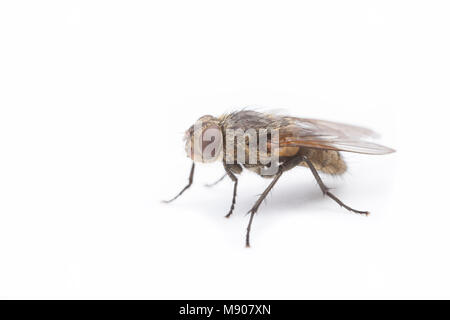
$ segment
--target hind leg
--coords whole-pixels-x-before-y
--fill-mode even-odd
[[[352,212],[360,214],[368,215],[370,213],[367,211],[362,211],[354,209],[350,207],[345,204],[338,198],[333,194],[328,189],[323,182],[314,166],[310,160],[306,157],[304,157],[304,160],[310,169],[317,182],[323,193],[325,195],[329,197],[339,204],[339,205]]]

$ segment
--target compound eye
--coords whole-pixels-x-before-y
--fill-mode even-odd
[[[207,161],[210,160],[214,160],[219,154],[222,149],[222,134],[220,128],[216,125],[212,125],[202,130],[201,140],[199,144],[202,149],[202,158]]]

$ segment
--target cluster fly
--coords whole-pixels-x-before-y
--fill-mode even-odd
[[[340,152],[349,152],[373,155],[389,154],[396,150],[364,140],[377,135],[367,128],[321,120],[301,118],[264,113],[249,110],[245,110],[223,115],[218,118],[208,115],[202,117],[186,131],[185,136],[187,156],[193,160],[188,183],[174,198],[164,202],[171,202],[177,198],[192,185],[195,166],[195,162],[204,162],[222,161],[225,173],[214,185],[228,176],[234,183],[231,205],[227,218],[233,213],[236,199],[238,180],[237,176],[245,169],[252,171],[264,178],[270,178],[271,182],[257,200],[249,212],[250,216],[246,236],[246,246],[250,247],[250,232],[254,216],[262,202],[270,191],[285,172],[298,166],[309,168],[324,195],[329,197],[346,209],[357,214],[369,215],[369,211],[362,211],[351,208],[330,192],[321,179],[319,172],[335,175],[342,175],[348,168]]]

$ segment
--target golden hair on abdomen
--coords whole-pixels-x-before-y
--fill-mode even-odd
[[[345,162],[338,151],[308,148],[303,148],[302,153],[308,157],[313,164],[316,169],[317,170],[327,174],[339,175],[344,173],[347,169],[347,166]],[[307,163],[301,161],[300,165],[307,167]]]

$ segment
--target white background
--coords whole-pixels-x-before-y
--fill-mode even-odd
[[[450,298],[448,167],[448,118],[450,78],[449,2],[425,1],[207,1],[2,1],[0,5],[0,298],[136,298],[141,299],[256,298]],[[372,212],[368,218],[346,212],[330,199],[323,198],[309,171],[300,167],[283,176],[254,219],[251,250],[244,247],[247,212],[269,181],[246,172],[240,179],[236,210],[232,219],[224,219],[231,201],[232,183],[228,180],[210,190],[202,186],[222,176],[221,164],[198,166],[193,187],[170,206],[159,201],[173,196],[186,184],[191,161],[184,154],[183,132],[203,114],[217,115],[247,106],[265,110],[278,109],[295,116],[321,118],[368,126],[383,134],[381,142],[399,151],[387,156],[345,155],[351,169],[343,178],[323,177],[339,197],[352,206]]]

